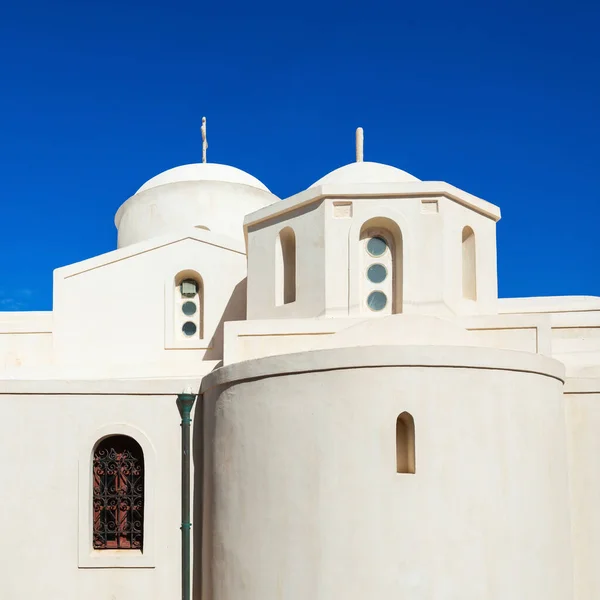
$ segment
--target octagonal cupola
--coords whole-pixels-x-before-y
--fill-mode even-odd
[[[497,302],[496,225],[501,213],[497,207],[445,182],[424,181],[397,167],[363,160],[361,128],[357,132],[357,162],[336,169],[319,179],[306,190],[283,201],[251,213],[245,220],[248,239],[248,318],[257,318],[338,316],[371,318],[400,313],[447,317],[455,315],[494,314]]]

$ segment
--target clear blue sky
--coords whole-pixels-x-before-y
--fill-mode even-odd
[[[0,18],[0,171],[0,310],[49,310],[52,305],[52,269],[115,249],[116,239],[113,217],[117,207],[150,177],[173,166],[201,160],[200,119],[206,114],[209,125],[209,161],[235,165],[258,177],[281,198],[300,191],[327,172],[353,160],[355,127],[365,127],[365,159],[393,164],[423,179],[444,180],[501,206],[503,217],[497,228],[500,296],[600,294],[600,169],[600,10],[598,2],[501,2],[502,8],[490,8],[487,2],[344,2],[335,8],[326,2],[222,3],[220,12],[203,2],[107,0],[95,2],[36,1],[4,4]]]

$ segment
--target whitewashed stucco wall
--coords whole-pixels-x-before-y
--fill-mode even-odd
[[[205,519],[212,524],[207,542],[205,594],[213,600],[296,598],[448,598],[479,600],[486,598],[569,600],[573,598],[572,560],[565,424],[560,363],[525,353],[473,348],[414,347],[398,348],[369,347],[296,354],[231,365],[205,380],[206,488],[210,504]],[[416,475],[395,473],[395,421],[404,410],[414,415],[416,433]]]
[[[47,367],[53,363],[53,342],[52,338],[53,324],[53,316],[51,312],[0,312],[0,373],[14,369]]]
[[[368,187],[363,195],[333,195],[320,199],[317,192],[312,201],[308,200],[311,189],[299,196],[308,195],[301,203],[296,196],[247,216],[249,290],[248,295],[248,319],[271,319],[325,316],[332,317],[357,316],[361,314],[360,286],[364,275],[359,258],[361,229],[365,223],[384,218],[395,224],[401,232],[402,264],[396,266],[397,278],[402,280],[402,312],[443,316],[478,314],[492,314],[496,311],[497,291],[496,258],[496,221],[499,216],[483,214],[440,194],[411,196],[406,190],[402,196],[368,194]],[[296,237],[297,298],[295,302],[282,306],[275,306],[275,244],[278,232],[288,225],[294,230]],[[466,301],[462,296],[462,229],[469,225],[475,232],[477,299]]]
[[[4,382],[0,393],[0,438],[3,442],[1,527],[5,543],[0,551],[0,559],[4,565],[0,597],[23,600],[46,598],[101,600],[126,598],[132,600],[162,600],[180,596],[180,419],[175,403],[177,394],[187,385],[198,386],[198,380],[164,381],[98,382]],[[91,501],[90,490],[80,490],[80,461],[88,462],[96,432],[111,432],[139,431],[153,447],[155,454],[152,464],[153,498],[154,559],[152,568],[79,568],[79,558],[82,535],[79,500],[82,493]]]
[[[153,365],[154,370],[167,376],[177,362],[187,362],[188,369],[204,360],[220,360],[222,353],[222,326],[224,321],[245,318],[245,295],[246,257],[243,252],[216,245],[206,233],[206,241],[191,238],[175,239],[153,248],[131,246],[104,256],[102,260],[93,259],[55,271],[54,291],[54,349],[57,363],[64,365],[101,364],[108,376],[113,376],[120,365]],[[186,270],[193,270],[202,276],[204,300],[204,337],[197,344],[184,346],[175,360],[169,348],[168,329],[174,327],[173,315],[168,309],[167,295],[174,293],[176,274]],[[130,253],[124,260],[123,253]]]
[[[566,414],[568,438],[572,525],[572,540],[574,559],[575,596],[577,600],[595,600],[600,597],[600,572],[598,568],[598,561],[600,557],[600,486],[600,435],[600,383],[597,379],[595,385],[579,386],[574,380],[572,388],[582,387],[578,393],[573,392],[566,395]]]
[[[295,317],[311,318],[325,314],[325,249],[323,204],[314,204],[249,228],[248,233],[248,281],[247,314],[248,319],[277,319]],[[275,289],[276,275],[276,245],[279,232],[289,225],[295,233],[296,245],[296,302],[277,306]]]

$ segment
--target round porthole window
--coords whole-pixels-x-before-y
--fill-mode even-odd
[[[386,307],[387,303],[387,297],[383,292],[379,291],[375,291],[370,293],[367,299],[367,304],[369,308],[374,311],[381,311]]]
[[[386,279],[387,275],[387,270],[385,266],[381,264],[373,264],[368,268],[367,273],[367,278],[373,283],[381,283]]]
[[[195,302],[187,301],[183,303],[182,308],[182,312],[187,316],[191,316],[195,314],[197,309]]]
[[[187,322],[182,325],[182,330],[185,336],[189,337],[193,336],[196,332],[197,328],[196,324],[190,321]]]
[[[378,236],[370,238],[367,244],[367,250],[370,255],[376,257],[382,256],[386,251],[388,247],[387,243],[384,238]]]

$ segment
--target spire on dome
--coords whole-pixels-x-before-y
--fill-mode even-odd
[[[358,127],[356,130],[356,162],[363,162],[364,158],[364,132],[362,127]]]
[[[202,135],[202,162],[205,163],[207,162],[207,153],[208,145],[207,138],[206,117],[202,117],[201,133]]]

